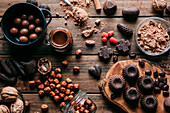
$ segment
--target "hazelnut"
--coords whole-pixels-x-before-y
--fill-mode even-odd
[[[89,113],[89,110],[85,109],[84,112],[85,113]]]
[[[66,81],[62,81],[61,84],[61,86],[66,87],[67,86],[67,82]]]
[[[56,84],[52,83],[50,85],[51,90],[54,90],[55,89],[55,85]]]
[[[83,112],[85,109],[86,108],[82,107],[78,110],[82,113],[83,113]]]
[[[74,87],[74,85],[72,84],[68,84],[67,88],[72,90]]]
[[[66,60],[62,61],[62,65],[65,66],[69,65],[68,64],[68,62],[69,61]]]
[[[51,88],[49,87],[45,87],[44,90],[44,92],[48,94],[51,90]]]
[[[79,84],[74,84],[74,90],[77,91],[79,90]]]
[[[80,104],[77,106],[82,107],[84,106],[84,103],[78,103]]]
[[[80,49],[79,48],[76,52],[76,58],[80,58],[80,57],[82,54],[82,50]]]
[[[54,82],[55,84],[59,84],[60,81],[56,78],[55,77]]]
[[[49,86],[49,81],[47,79],[44,83],[45,86]]]
[[[80,68],[78,66],[74,66],[73,69],[73,73],[77,74],[78,73],[79,73]]]
[[[59,68],[55,68],[55,70],[56,74],[61,73],[61,69]]]
[[[76,92],[72,91],[71,90],[70,95],[74,95],[74,93]]]
[[[59,94],[60,98],[64,98],[65,96],[65,94],[61,93]]]
[[[31,104],[27,101],[25,101],[25,106],[27,110],[29,109],[30,105]]]
[[[48,80],[51,84],[54,80],[52,78],[48,78]]]
[[[43,90],[44,88],[44,84],[40,84],[38,87],[39,90]]]
[[[61,108],[66,106],[65,102],[61,102],[60,107]]]
[[[72,80],[69,78],[67,78],[66,81],[68,84],[72,83]]]
[[[58,89],[62,88],[61,87],[61,84],[57,84],[56,87]]]
[[[43,112],[47,112],[48,110],[48,105],[47,104],[43,104],[41,105],[41,109]]]
[[[39,92],[38,92],[40,97],[43,97],[44,95],[44,91],[43,90],[39,90]]]
[[[64,99],[64,101],[67,101],[68,100],[68,96],[65,96]]]
[[[66,90],[64,87],[61,87],[60,90],[60,92],[64,93]]]
[[[57,94],[55,97],[54,95],[54,101],[57,102],[61,99],[60,98]]]
[[[35,85],[35,81],[29,81],[30,88],[31,86],[33,88]]]
[[[35,85],[37,86],[41,84],[41,80],[37,79],[39,80],[35,80]]]
[[[49,95],[51,96],[49,97],[54,97],[55,95],[56,94],[52,91],[50,91]]]
[[[92,101],[88,99],[86,99],[85,104],[89,105],[90,107],[92,105]]]
[[[74,98],[73,95],[69,95],[68,98],[68,100],[72,100]]]
[[[76,101],[72,101],[71,104],[71,105],[75,105],[76,103]],[[79,108],[76,108],[77,111]]]
[[[68,95],[70,94],[70,89],[66,89],[65,94]]]
[[[58,89],[54,89],[56,90],[54,91],[57,96],[59,93],[60,93]]]
[[[62,75],[61,74],[58,74],[57,73],[56,78],[61,79],[62,77]]]
[[[50,76],[54,78],[56,75],[55,76],[55,71],[51,71]]]
[[[95,110],[95,105],[93,103],[89,110],[91,112]]]

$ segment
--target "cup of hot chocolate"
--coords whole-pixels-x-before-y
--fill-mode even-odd
[[[54,51],[61,52],[65,52],[71,49],[73,42],[72,36],[69,30],[65,28],[64,28],[59,27],[51,31],[49,36],[50,38],[50,45],[56,50]]]

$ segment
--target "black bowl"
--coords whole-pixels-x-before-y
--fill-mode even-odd
[[[24,46],[32,45],[33,44],[38,41],[42,36],[43,38],[43,35],[47,26],[51,21],[52,20],[52,16],[51,14],[48,10],[39,8],[36,6],[29,3],[19,3],[15,4],[8,8],[4,14],[1,21],[1,28],[4,35],[6,39],[10,42],[15,45]],[[35,15],[35,16],[43,21],[41,25],[41,26],[43,29],[42,33],[38,35],[38,38],[37,39],[33,41],[29,41],[28,43],[24,44],[20,43],[19,38],[18,40],[19,36],[17,36],[17,37],[10,34],[10,28],[14,27],[15,26],[14,23],[14,18],[19,17],[21,17],[22,14],[24,14],[31,15],[29,14]],[[47,22],[43,13],[43,12],[48,13],[50,16],[49,20]]]

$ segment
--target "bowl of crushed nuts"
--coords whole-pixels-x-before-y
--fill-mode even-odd
[[[169,32],[168,30],[170,26],[169,22],[161,18],[155,17],[152,17],[145,19],[140,22],[137,27],[135,31],[135,36],[134,34],[135,41],[138,47],[141,51],[147,55],[154,56],[158,56],[163,54],[167,52],[170,48],[170,34],[167,33]]]

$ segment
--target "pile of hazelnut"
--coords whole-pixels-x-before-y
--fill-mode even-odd
[[[67,103],[73,99],[74,98],[74,94],[79,91],[79,84],[73,84],[71,79],[69,78],[68,77],[65,81],[61,81],[62,77],[61,73],[61,69],[60,68],[56,68],[48,74],[44,76],[42,80],[39,79],[34,81],[29,81],[29,84],[31,88],[35,87],[35,86],[37,87],[39,91],[38,90],[39,95],[41,98],[46,95],[49,95],[56,103],[60,103],[60,106],[61,108],[67,105],[65,104]],[[44,111],[43,107],[42,110]],[[48,110],[48,107],[47,108]]]

